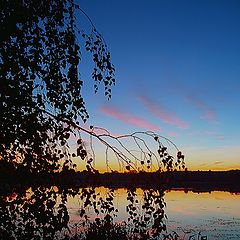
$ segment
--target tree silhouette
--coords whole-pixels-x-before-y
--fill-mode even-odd
[[[89,52],[92,56],[93,66],[92,76],[95,93],[97,92],[99,84],[103,84],[106,97],[111,99],[111,88],[115,83],[114,74],[115,70],[110,58],[104,39],[96,29],[91,20],[74,0],[37,0],[24,1],[20,0],[12,1],[1,1],[0,44],[0,147],[0,158],[7,162],[22,166],[32,172],[53,172],[61,169],[66,170],[74,166],[71,158],[77,156],[86,161],[88,170],[93,170],[92,162],[94,157],[88,155],[81,137],[76,140],[78,146],[75,153],[70,153],[69,140],[71,136],[79,136],[79,133],[84,132],[98,139],[106,148],[106,159],[109,149],[113,152],[117,159],[125,164],[126,169],[130,170],[135,168],[133,161],[137,160],[144,164],[144,159],[150,165],[152,156],[159,159],[168,170],[183,163],[184,157],[179,150],[175,164],[173,158],[159,140],[160,139],[155,133],[144,133],[158,143],[156,155],[150,149],[144,140],[134,134],[115,137],[107,132],[98,134],[93,126],[88,129],[82,128],[80,122],[85,122],[89,117],[82,94],[83,82],[80,75],[79,68],[83,51]],[[122,142],[122,139],[127,137],[133,139],[138,149],[144,157],[138,157],[128,150]],[[79,17],[80,13],[88,18],[91,28],[90,33],[85,33]],[[109,140],[114,139],[122,150],[112,144]],[[60,161],[65,162],[61,166]]]
[[[172,170],[178,167],[184,167],[184,157],[173,142],[153,132],[136,132],[129,134],[114,136],[105,129],[94,126],[87,128],[82,127],[82,122],[86,122],[89,117],[82,94],[82,90],[84,86],[79,69],[84,51],[89,52],[92,58],[93,65],[92,76],[94,89],[96,93],[100,84],[104,86],[104,92],[107,98],[111,99],[111,88],[115,83],[115,70],[110,58],[110,54],[103,38],[90,19],[74,0],[31,0],[27,1],[19,0],[1,0],[0,39],[0,171],[6,173],[1,175],[1,179],[8,177],[6,189],[1,188],[0,207],[0,237],[11,239],[56,239],[61,232],[69,229],[69,216],[66,204],[68,195],[76,196],[79,190],[68,188],[67,184],[63,179],[57,190],[53,186],[43,184],[39,186],[37,181],[31,183],[31,196],[27,191],[29,185],[25,185],[24,181],[11,186],[10,178],[14,178],[14,170],[23,175],[26,181],[27,176],[47,176],[43,173],[53,173],[61,170],[63,174],[77,166],[71,160],[76,157],[85,161],[87,170],[92,173],[98,172],[93,165],[96,160],[93,137],[105,147],[105,155],[106,165],[110,170],[109,159],[110,155],[116,159],[124,170],[131,171],[151,171],[154,161],[159,171]],[[130,202],[128,206],[129,220],[132,226],[129,230],[135,240],[140,234],[144,240],[152,235],[157,237],[166,227],[164,221],[165,217],[163,209],[164,205],[162,189],[145,191],[143,206],[139,208],[136,204],[135,194],[136,189],[130,189],[127,196]],[[101,219],[97,217],[84,234],[86,239],[107,234],[115,239],[117,235],[122,237],[128,234],[124,226],[114,224],[111,214],[113,213],[112,203],[114,195],[111,190],[105,201],[102,197],[97,201],[98,196],[92,191],[82,190],[81,198],[85,207],[93,206],[96,214],[102,211],[105,215]],[[84,31],[84,26],[81,26],[80,14],[88,19],[91,29],[89,33]],[[162,143],[163,139],[177,150],[176,158],[169,154],[168,150]],[[85,137],[89,137],[89,150],[84,143]],[[70,148],[70,142],[74,140],[76,146],[75,150]],[[87,220],[86,212],[80,212],[80,216]],[[135,149],[128,149],[130,141]],[[153,227],[151,232],[146,232],[149,226]],[[143,215],[137,210],[143,208]],[[56,199],[60,199],[59,205]]]
[[[79,66],[81,59],[81,52],[83,48],[92,54],[94,65],[92,76],[96,93],[101,82],[105,88],[105,94],[109,99],[111,95],[111,85],[115,84],[114,73],[114,68],[110,61],[110,56],[103,39],[93,25],[90,35],[84,33],[77,25],[77,11],[79,7],[73,0],[61,1],[56,0],[26,1],[1,1],[1,21],[0,34],[1,38],[0,55],[0,130],[1,134],[0,151],[1,158],[7,161],[17,161],[32,170],[40,171],[46,169],[50,171],[59,168],[58,160],[64,158],[69,161],[68,147],[67,142],[72,131],[69,122],[78,122],[81,118],[84,122],[89,118],[81,92],[84,84],[80,77]]]

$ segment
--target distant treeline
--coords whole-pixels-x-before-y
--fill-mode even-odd
[[[97,174],[92,175],[85,172],[78,173],[78,179],[77,183],[80,185],[98,186],[122,188],[123,187],[129,188],[130,187],[153,188],[178,189],[182,189],[200,192],[210,191],[217,190],[221,191],[240,192],[240,170],[232,170],[228,171],[183,171],[161,172],[156,172],[122,173],[115,172],[111,173]]]
[[[45,184],[46,185],[58,185],[56,186],[66,185],[78,187],[86,187],[93,186],[98,187],[102,186],[110,188],[130,188],[134,187],[149,188],[176,189],[182,189],[186,191],[206,192],[217,190],[221,191],[240,192],[240,170],[220,171],[182,171],[160,172],[130,172],[122,173],[118,172],[100,173],[97,171],[87,171],[77,172],[71,169],[60,172],[53,173],[43,172],[39,173],[35,172],[30,172],[22,167],[15,168],[12,164],[0,161],[0,193],[3,185],[9,185],[10,189],[13,186],[19,187]]]

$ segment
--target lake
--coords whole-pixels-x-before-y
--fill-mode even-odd
[[[205,192],[199,193],[189,191],[175,190],[165,192],[164,199],[166,203],[165,212],[167,216],[166,224],[168,231],[176,231],[182,238],[187,239],[191,236],[200,232],[201,236],[206,236],[212,240],[218,239],[225,240],[230,239],[235,240],[240,239],[240,194],[220,191]],[[119,210],[115,221],[126,221],[128,214],[125,207],[130,203],[127,199],[127,190],[122,188],[114,190],[114,206]],[[77,223],[79,220],[79,210],[82,206],[79,196],[69,197],[67,206],[69,210],[71,223]],[[96,192],[102,196],[107,196],[109,189],[102,187],[96,188]],[[136,191],[139,204],[143,203],[143,190],[137,189]],[[94,218],[94,213],[89,209],[89,213]],[[194,238],[190,239],[197,239],[197,234]]]
[[[224,240],[230,239],[235,240],[240,239],[240,194],[221,191],[203,192],[199,193],[185,190],[164,190],[134,188],[130,189],[122,188],[111,189],[104,187],[88,188],[70,187],[58,185],[58,187],[49,185],[44,186],[21,186],[20,184],[11,189],[9,185],[1,188],[0,203],[0,239],[66,239],[77,234],[80,239],[99,239],[96,234],[95,230],[104,232],[106,229],[110,231],[118,229],[123,235],[130,234],[147,234],[158,237],[154,239],[163,239],[163,234],[171,236],[178,235],[178,240],[200,240],[204,239],[213,240],[217,239]],[[95,236],[86,238],[86,233]],[[109,239],[116,239],[115,236]],[[123,238],[118,236],[119,240]],[[107,239],[103,236],[101,239]],[[166,239],[175,239],[170,237]]]

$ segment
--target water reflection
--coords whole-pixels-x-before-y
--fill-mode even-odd
[[[228,239],[235,240],[240,239],[240,213],[239,209],[240,195],[235,193],[217,191],[198,193],[189,191],[187,194],[182,191],[170,191],[165,194],[165,201],[167,202],[167,206],[165,210],[168,217],[168,223],[167,225],[169,230],[177,230],[180,235],[184,236],[184,232],[192,232],[185,236],[189,236],[194,233],[199,232],[208,236],[208,239],[219,239],[223,240]]]
[[[73,191],[67,191],[64,189],[59,189],[55,187],[50,187],[38,186],[40,187],[26,189],[22,189],[17,193],[13,188],[11,193],[7,194],[1,195],[0,200],[0,233],[1,239],[53,239],[58,237],[68,230],[69,216],[68,210],[66,206],[67,199],[67,195],[73,195],[77,193]]]
[[[8,185],[7,190],[2,188],[0,200],[0,238],[3,239],[117,239],[150,239],[157,239],[162,232],[166,230],[166,216],[164,212],[165,203],[163,190],[159,189],[147,189],[143,191],[140,198],[139,192],[134,188],[125,190],[127,202],[125,206],[128,216],[125,220],[119,221],[118,216],[119,209],[115,204],[117,191],[113,189],[104,190],[92,188],[71,188],[51,186],[41,186],[26,188],[10,189]],[[71,200],[77,201],[78,201],[78,208],[75,214],[74,221],[70,221],[71,207]]]
[[[191,239],[191,236],[201,240],[204,235],[211,239],[239,239],[240,225],[240,218],[239,205],[240,195],[221,192],[203,193],[199,194],[191,192],[175,191],[169,191],[165,192],[161,189],[108,189],[103,187],[95,188],[84,188],[60,186],[44,186],[20,187],[20,185],[11,188],[10,186],[1,187],[0,202],[0,239],[40,239],[90,239],[128,239],[132,240],[141,239]]]
[[[191,236],[195,236],[195,239],[201,239],[201,237],[206,236],[211,240],[218,239],[224,240],[225,239],[240,239],[240,214],[239,209],[240,195],[236,193],[224,192],[217,191],[197,193],[191,191],[176,190],[172,191],[166,191],[164,195],[164,199],[166,203],[166,207],[164,207],[165,214],[167,215],[167,219],[163,221],[167,227],[167,233],[173,235],[174,231],[179,235],[179,239],[184,239],[188,240]],[[122,188],[114,191],[114,197],[113,204],[119,211],[115,220],[119,222],[124,221],[129,217],[125,207],[128,205],[127,194],[127,190]],[[71,222],[79,221],[76,215],[79,208],[79,204],[78,195],[75,198],[69,199],[68,204],[70,211]],[[136,191],[136,199],[139,205],[143,204],[144,190],[138,188]],[[96,192],[99,192],[102,196],[106,196],[108,190],[102,187],[100,188],[96,188]]]
[[[118,205],[115,200],[119,200],[117,195],[120,191],[112,189],[107,190],[103,188],[94,189],[93,187],[89,189],[84,189],[80,190],[78,202],[79,202],[79,213],[80,219],[76,216],[70,221],[75,223],[75,225],[82,226],[87,237],[93,233],[92,230],[98,236],[104,236],[103,239],[107,239],[116,233],[121,235],[121,239],[147,239],[151,237],[155,238],[159,236],[161,232],[166,230],[164,208],[164,202],[163,198],[164,194],[162,190],[157,190],[149,189],[143,191],[142,200],[139,200],[139,192],[135,189],[131,189],[125,190],[126,202],[125,207],[127,215],[125,219],[119,219],[118,215],[119,211]],[[70,201],[70,207],[72,204]]]

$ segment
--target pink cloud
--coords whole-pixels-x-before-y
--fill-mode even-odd
[[[111,107],[107,106],[105,106],[100,109],[100,111],[103,113],[107,115],[115,118],[127,124],[133,125],[133,126],[137,127],[142,128],[153,131],[157,131],[160,130],[159,126],[153,124],[149,122],[142,118],[136,116],[130,113],[123,112],[116,108]]]
[[[166,134],[168,134],[168,136],[173,137],[175,137],[179,135],[175,132],[170,132]]]
[[[221,134],[216,133],[218,132],[212,131],[206,131],[204,132],[206,136],[207,135],[212,136],[219,140],[224,140],[225,138],[225,136]]]
[[[202,111],[203,113],[203,114],[202,118],[210,122],[215,121],[215,113],[213,109],[212,109],[206,104],[195,96],[191,95],[188,95],[187,98],[194,107]]]
[[[218,135],[217,138],[219,140],[225,140],[225,137],[222,135]]]
[[[167,110],[162,106],[150,100],[148,97],[144,96],[140,96],[139,98],[143,104],[153,115],[167,123],[175,126],[179,128],[188,128],[189,126],[189,124],[179,118],[173,113],[172,113]]]
[[[221,141],[225,140],[225,136],[215,131],[201,131],[199,132],[190,132],[188,135],[191,137],[201,136],[208,137],[212,137],[218,140],[222,140]]]

